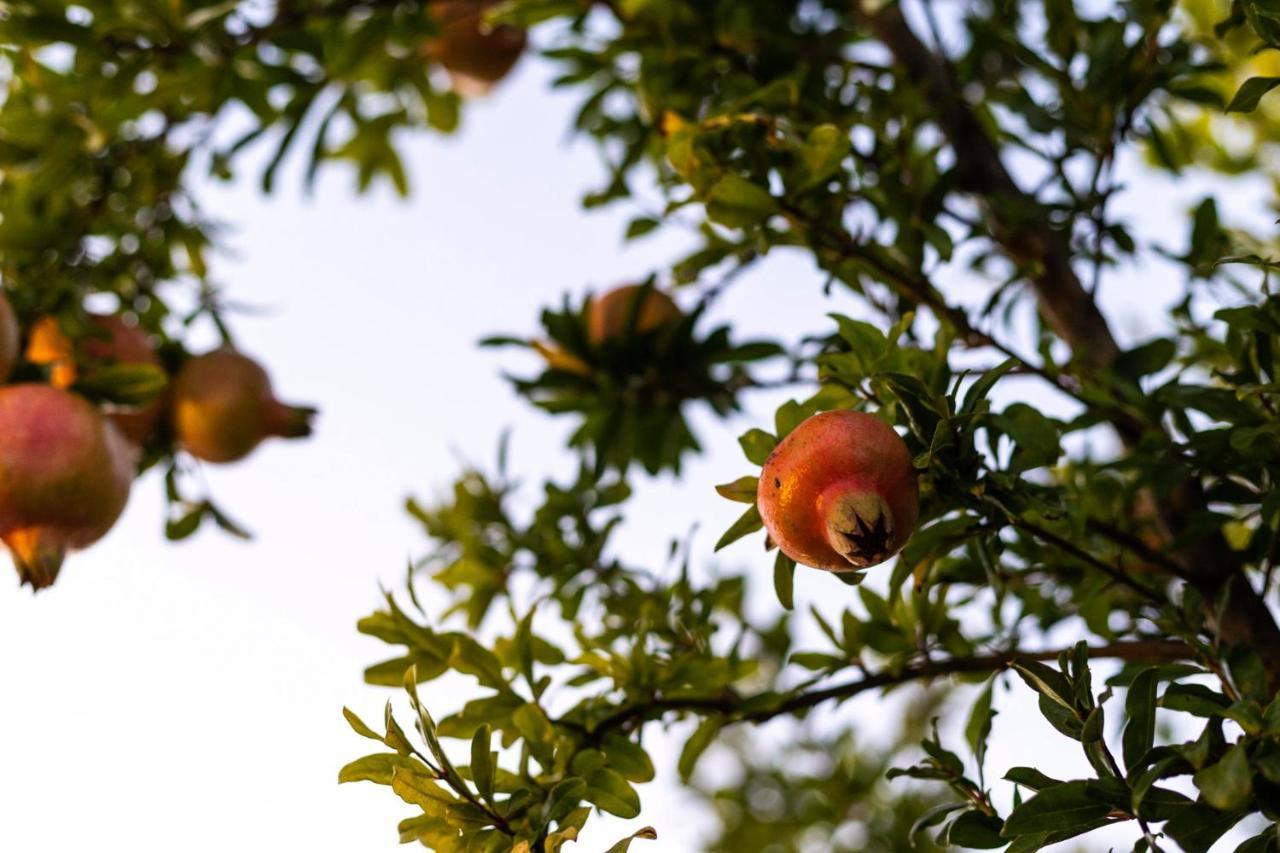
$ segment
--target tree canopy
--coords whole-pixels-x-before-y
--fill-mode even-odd
[[[638,823],[613,851],[681,830],[644,812],[637,787],[655,778],[654,732],[686,731],[676,773],[716,810],[719,850],[1040,849],[1109,826],[1130,828],[1134,850],[1206,851],[1236,826],[1242,852],[1280,850],[1280,642],[1273,575],[1280,552],[1280,392],[1275,369],[1280,299],[1272,290],[1280,118],[1280,5],[1270,0],[973,0],[510,0],[485,5],[483,26],[529,30],[531,49],[579,99],[573,130],[596,141],[609,178],[582,202],[634,211],[626,238],[683,228],[698,245],[653,274],[609,333],[593,329],[594,298],[550,303],[533,338],[505,333],[486,342],[541,353],[546,369],[512,381],[529,403],[570,423],[577,476],[522,489],[506,463],[462,473],[445,500],[408,505],[432,544],[403,589],[358,627],[395,648],[364,677],[398,692],[376,726],[346,712],[356,732],[381,744],[339,777],[388,785],[408,806],[399,837],[441,851],[556,853],[599,811]],[[212,0],[6,2],[0,20],[7,88],[0,123],[0,277],[24,327],[49,314],[74,327],[89,298],[108,298],[160,339],[170,368],[186,361],[185,329],[208,320],[232,340],[208,255],[220,237],[191,190],[199,176],[235,177],[249,148],[271,151],[260,184],[270,193],[285,158],[301,158],[307,177],[346,162],[361,190],[380,180],[411,193],[399,145],[409,131],[451,132],[466,118],[465,77],[439,49],[447,3],[412,0],[292,0],[266,5]],[[781,440],[817,411],[870,411],[895,427],[909,446],[920,489],[920,523],[896,561],[824,577],[767,546],[756,501],[759,470]],[[610,544],[637,477],[674,473],[701,446],[689,413],[733,414],[758,389],[784,387],[793,398],[741,437],[742,477],[717,489],[745,510],[717,547],[747,539],[728,562],[677,544],[666,566],[638,565]],[[745,340],[707,315],[740,273],[786,253],[809,258],[815,287],[858,297],[857,316],[816,316],[802,340]],[[1047,724],[1082,750],[1090,771],[1073,779],[1024,765],[991,779],[985,761],[1004,689],[1031,691]],[[916,683],[892,744],[866,744],[851,717],[835,728],[757,731],[766,724]],[[1127,341],[1101,306],[1152,264],[1181,291],[1160,313],[1158,337]],[[146,460],[167,469],[174,538],[227,515],[183,483],[188,461],[170,437],[157,437]],[[1172,235],[1117,207],[1170,175],[1212,186]],[[80,390],[108,401],[159,394],[156,371],[118,374]],[[424,684],[463,675],[473,687],[465,705],[444,707]],[[696,771],[713,744],[737,770],[715,784]],[[681,308],[664,322],[644,321],[645,298],[670,293]],[[749,587],[776,590],[767,614],[747,606]],[[1056,418],[1035,403],[1048,395],[1072,413]]]

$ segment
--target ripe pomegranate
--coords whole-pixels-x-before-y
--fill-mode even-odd
[[[681,312],[672,299],[664,292],[642,285],[626,285],[611,290],[598,297],[591,298],[588,310],[588,337],[596,345],[622,337],[626,334],[631,316],[635,310],[634,333],[641,334],[653,331],[680,318]],[[643,292],[643,302],[636,308],[636,302]]]
[[[7,298],[0,292],[0,383],[7,381],[18,361],[20,345],[20,331],[16,316]]]
[[[526,47],[527,37],[524,30],[506,25],[490,28],[483,23],[484,12],[498,4],[498,0],[442,0],[429,4],[428,9],[440,26],[439,36],[425,46],[424,53],[442,65],[449,73],[457,93],[465,95],[484,95],[509,74]]]
[[[909,540],[918,518],[918,485],[907,445],[890,426],[870,414],[848,411],[819,413],[805,420],[780,442],[766,461],[758,484],[757,505],[769,535],[784,553],[801,564],[830,571],[852,571],[881,563],[897,553]]]
[[[163,366],[148,335],[142,328],[118,315],[88,315],[88,333],[80,343],[79,351],[63,331],[55,317],[43,317],[32,326],[28,339],[27,360],[50,367],[50,383],[59,388],[70,388],[80,375],[97,367],[117,364]],[[150,438],[163,412],[164,404],[161,396],[141,406],[105,405],[105,410],[129,440],[140,447]]]
[[[275,399],[268,375],[255,361],[231,348],[223,348],[189,359],[170,385],[170,410],[174,434],[179,443],[195,457],[214,463],[234,462],[245,457],[265,438],[273,436],[295,438],[310,435],[315,409],[286,405]]]
[[[9,547],[21,580],[37,590],[52,585],[68,550],[91,545],[112,527],[128,500],[136,454],[120,433],[90,402],[72,393],[41,384],[20,384],[0,388],[0,538]]]

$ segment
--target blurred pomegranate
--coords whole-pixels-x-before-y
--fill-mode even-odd
[[[121,515],[129,495],[136,454],[118,430],[89,401],[67,391],[40,384],[21,384],[0,388],[0,538],[10,550],[21,581],[39,590],[53,583],[68,550],[86,547],[101,538]]]
[[[174,434],[179,444],[195,457],[214,463],[234,462],[245,457],[264,439],[272,436],[295,438],[311,435],[311,421],[317,410],[307,407],[286,405],[275,398],[268,375],[255,361],[231,348],[223,348],[189,359],[171,383],[170,410]]]
[[[484,13],[498,4],[497,0],[443,0],[429,4],[428,9],[440,26],[440,35],[425,46],[424,54],[438,62],[448,71],[458,94],[469,96],[485,94],[510,73],[523,52],[527,41],[525,30],[505,25],[489,28],[483,22]]]
[[[669,295],[659,290],[641,285],[627,285],[615,288],[591,299],[588,311],[588,337],[596,345],[625,336],[628,330],[628,324],[634,311],[634,334],[646,334],[681,318],[681,312]]]

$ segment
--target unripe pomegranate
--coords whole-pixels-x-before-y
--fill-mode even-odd
[[[881,563],[897,553],[909,540],[918,518],[918,488],[910,451],[893,428],[872,415],[850,411],[818,413],[804,421],[780,442],[765,463],[758,484],[757,505],[769,536],[785,554],[803,565],[831,571],[851,571]]]
[[[681,317],[681,312],[669,295],[659,290],[641,285],[626,285],[611,290],[597,297],[592,297],[588,310],[588,337],[596,345],[622,337],[626,334],[631,313],[635,311],[634,333],[639,334],[650,332],[676,321]],[[637,300],[642,298],[643,302],[636,306]]]
[[[142,328],[118,315],[89,315],[87,319],[89,328],[77,351],[75,344],[67,337],[55,317],[44,317],[34,323],[29,334],[26,356],[29,362],[50,366],[50,384],[60,388],[70,388],[81,374],[91,372],[93,368],[112,365],[143,365],[163,367],[149,336]],[[107,404],[104,408],[126,437],[137,446],[143,446],[152,434],[163,412],[164,405],[162,395],[140,406]]]
[[[136,454],[119,432],[90,402],[72,393],[41,384],[20,384],[0,388],[0,538],[9,547],[21,580],[37,590],[52,584],[68,550],[86,547],[102,537],[113,526],[128,500]]]
[[[174,435],[179,443],[195,457],[215,463],[233,462],[245,457],[265,438],[273,436],[295,438],[311,435],[310,422],[316,411],[311,408],[286,405],[275,399],[268,375],[256,362],[231,348],[222,348],[191,359],[182,368],[171,384],[170,407]]]
[[[7,381],[18,361],[20,349],[20,331],[16,316],[7,298],[0,292],[0,383]]]
[[[527,42],[525,30],[505,25],[490,28],[483,23],[483,14],[497,4],[497,0],[440,0],[429,4],[428,9],[440,26],[439,36],[427,45],[424,52],[447,70],[459,95],[484,95],[509,74],[522,54]]]

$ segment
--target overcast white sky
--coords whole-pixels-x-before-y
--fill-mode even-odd
[[[313,199],[303,199],[296,178],[271,200],[256,193],[256,175],[202,193],[208,207],[234,225],[228,240],[237,253],[216,266],[230,296],[271,310],[236,323],[242,347],[268,364],[282,397],[322,407],[316,438],[308,442],[269,444],[241,465],[206,470],[219,502],[258,533],[249,545],[210,530],[177,547],[163,542],[161,484],[153,474],[137,484],[124,519],[103,543],[69,561],[57,586],[34,598],[0,568],[0,837],[0,850],[46,853],[75,850],[200,851],[306,849],[317,853],[396,850],[396,821],[410,813],[386,788],[336,785],[337,768],[368,748],[341,720],[344,704],[373,719],[391,692],[362,686],[360,672],[388,650],[354,632],[354,622],[379,604],[379,585],[399,587],[406,559],[426,546],[399,508],[404,497],[444,489],[465,460],[489,464],[502,429],[515,425],[512,466],[532,482],[566,463],[560,449],[567,424],[535,414],[513,396],[497,371],[527,366],[516,353],[479,351],[474,343],[488,332],[533,332],[538,310],[565,293],[632,280],[675,256],[675,241],[662,238],[625,249],[620,239],[627,212],[583,213],[577,198],[599,179],[594,153],[586,145],[565,143],[573,99],[547,93],[548,69],[527,60],[506,87],[468,112],[465,132],[453,139],[418,136],[406,147],[415,193],[404,203],[383,189],[357,200],[345,170],[330,169]],[[707,455],[688,467],[683,483],[643,480],[618,543],[635,560],[661,561],[667,543],[697,518],[704,553],[739,510],[714,496],[710,487],[748,472],[733,438],[750,424],[771,421],[777,397],[751,399],[747,415],[729,426],[702,424]],[[798,259],[778,257],[734,288],[718,307],[744,335],[772,333],[788,339],[813,330],[822,312],[856,310],[850,297],[821,298],[822,278]],[[1047,760],[1066,774],[1084,761],[1019,701],[999,719],[988,779],[1029,760]],[[693,851],[701,818],[670,785],[670,772],[644,791],[646,811],[628,830],[653,823],[663,839],[645,850]],[[1155,330],[1154,301],[1170,291],[1146,269],[1107,294],[1129,339]],[[1154,186],[1127,204],[1176,228],[1169,241],[1184,239],[1178,214],[1197,193],[1193,181]],[[725,562],[759,572],[763,607],[771,606],[770,565],[753,546],[727,551]],[[881,729],[885,708],[874,696],[826,715]],[[801,603],[845,589],[832,579],[804,571],[797,578]],[[600,851],[619,837],[618,826],[602,826],[578,849]],[[456,708],[461,694],[429,688],[423,692],[433,708]]]

